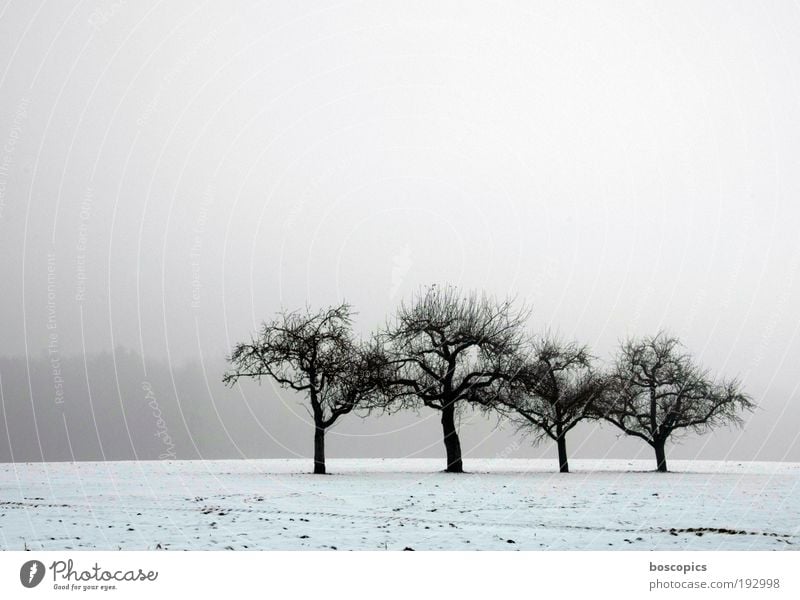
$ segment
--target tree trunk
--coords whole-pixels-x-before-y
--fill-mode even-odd
[[[667,472],[667,465],[665,453],[665,444],[666,440],[656,440],[654,444],[655,454],[656,452],[657,471],[662,472]]]
[[[314,446],[314,474],[326,474],[325,457],[325,447],[324,442],[325,428],[317,424],[315,429]]]
[[[565,433],[561,433],[556,440],[557,442],[559,464],[560,472],[563,473],[568,473],[569,471],[568,460],[567,455],[566,440]]]
[[[463,468],[460,441],[455,425],[455,404],[445,405],[442,411],[441,421],[443,428],[443,436],[447,459],[446,472],[463,473]]]

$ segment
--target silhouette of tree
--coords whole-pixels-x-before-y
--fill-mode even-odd
[[[226,384],[233,385],[242,377],[252,378],[260,382],[263,377],[271,378],[282,388],[306,394],[315,426],[314,445],[314,474],[326,473],[325,456],[325,432],[342,416],[360,408],[368,408],[370,400],[378,388],[379,356],[373,346],[355,341],[351,330],[353,311],[348,303],[316,311],[309,310],[279,313],[275,319],[263,324],[257,336],[248,343],[237,344],[229,359],[232,368],[222,378]]]
[[[527,311],[514,311],[510,300],[500,302],[475,292],[462,295],[455,287],[434,285],[420,290],[409,303],[402,302],[394,319],[380,335],[388,370],[384,372],[382,389],[387,406],[395,409],[408,407],[417,408],[421,405],[440,411],[448,472],[463,472],[462,452],[456,425],[456,413],[460,405],[471,402],[485,406],[491,405],[491,392],[498,381],[513,379],[521,363],[520,352],[525,342],[523,326]]]
[[[627,434],[641,438],[654,448],[658,472],[667,472],[665,449],[666,441],[683,431],[693,431],[699,434],[722,424],[741,424],[740,411],[753,409],[754,405],[750,397],[742,391],[739,381],[735,380],[717,382],[684,351],[678,339],[660,331],[656,336],[628,340],[620,346],[611,380],[611,388],[606,396],[602,410],[604,418],[617,426]]]
[[[534,341],[532,355],[513,382],[503,384],[491,403],[524,429],[534,433],[536,442],[548,437],[557,443],[560,472],[569,472],[566,442],[566,434],[584,419],[597,418],[595,407],[601,399],[606,381],[593,367],[593,358],[586,347],[573,342],[567,343],[549,334]]]

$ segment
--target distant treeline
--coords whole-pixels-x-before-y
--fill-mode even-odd
[[[219,426],[202,371],[197,363],[176,366],[154,360],[145,367],[139,355],[125,350],[116,352],[61,357],[55,362],[46,353],[29,357],[0,358],[1,414],[6,430],[0,432],[0,462],[10,462],[200,458],[196,440],[201,440],[205,456],[230,456],[234,453],[230,441],[219,435]]]

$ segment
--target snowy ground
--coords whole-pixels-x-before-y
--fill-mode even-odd
[[[680,549],[705,550],[800,549],[800,463],[670,462],[671,474],[652,473],[652,461],[572,461],[573,474],[553,473],[553,460],[466,460],[467,475],[442,474],[442,460],[374,460],[329,460],[330,476],[305,475],[310,462],[293,460],[0,464],[0,548],[5,549],[242,549],[532,549]]]

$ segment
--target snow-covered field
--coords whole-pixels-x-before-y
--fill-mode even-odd
[[[466,475],[443,474],[441,460],[329,460],[329,476],[306,475],[311,461],[287,460],[0,464],[0,546],[4,549],[325,549],[477,549],[494,550],[543,549],[618,549],[709,550],[800,549],[800,463],[670,462],[671,474],[652,473],[652,461],[570,461],[574,472],[566,475],[553,472],[554,460],[465,460]]]

